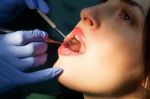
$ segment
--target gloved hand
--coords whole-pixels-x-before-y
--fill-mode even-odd
[[[28,8],[33,9],[37,9],[44,13],[48,13],[49,10],[48,7],[47,3],[43,0],[0,0],[0,4],[6,5],[6,7],[10,8],[14,8],[14,7],[26,5]]]
[[[35,67],[41,65],[45,63],[47,58],[46,52],[47,48],[47,44],[43,40],[47,38],[47,34],[43,31],[36,29],[37,30],[25,31],[19,31],[12,33],[1,35],[0,36],[0,94],[4,92],[8,91],[20,85],[25,84],[35,83],[41,81],[50,79],[56,76],[62,72],[62,69],[58,68],[51,68],[34,72],[30,73],[25,73],[24,70],[26,69]]]

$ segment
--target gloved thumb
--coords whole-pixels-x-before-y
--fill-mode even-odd
[[[53,78],[62,73],[64,71],[62,69],[57,67],[58,68],[54,67],[56,68],[51,68],[38,71],[30,73],[26,73],[25,75],[24,82],[21,83],[24,84],[22,83],[26,84],[30,84],[39,82],[52,79]]]

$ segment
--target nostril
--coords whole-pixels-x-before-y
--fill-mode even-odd
[[[83,19],[86,25],[87,24],[91,26],[94,26],[94,24],[92,20],[87,17],[84,17]]]
[[[90,8],[86,8],[82,10],[80,14],[81,18],[81,21],[83,21],[83,23],[87,25],[88,26],[89,26],[94,29],[99,27],[99,19],[97,14],[95,10]]]
[[[92,11],[88,8],[86,8],[82,10],[81,13],[81,19],[86,25],[93,26],[94,25],[92,21],[92,15],[91,17]]]

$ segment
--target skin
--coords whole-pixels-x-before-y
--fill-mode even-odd
[[[89,8],[86,8],[81,11],[81,19],[77,25],[77,27],[80,27],[83,31],[85,38],[86,45],[86,49],[85,53],[77,56],[67,56],[59,55],[59,59],[57,61],[54,66],[55,67],[59,66],[65,70],[58,79],[61,83],[67,87],[77,91],[83,92],[85,99],[106,99],[109,97],[115,97],[115,99],[122,99],[126,98],[131,99],[137,99],[137,97],[144,95],[143,91],[142,82],[144,75],[144,68],[142,56],[142,39],[145,17],[147,14],[150,2],[149,0],[132,0],[139,4],[143,8],[143,13],[137,6],[130,5],[122,1],[131,1],[129,0],[108,0],[108,1]]]

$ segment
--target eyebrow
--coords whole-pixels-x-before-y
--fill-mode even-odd
[[[120,0],[123,2],[129,4],[127,5],[135,6],[141,11],[144,16],[145,16],[145,14],[142,6],[136,2],[132,0]]]

